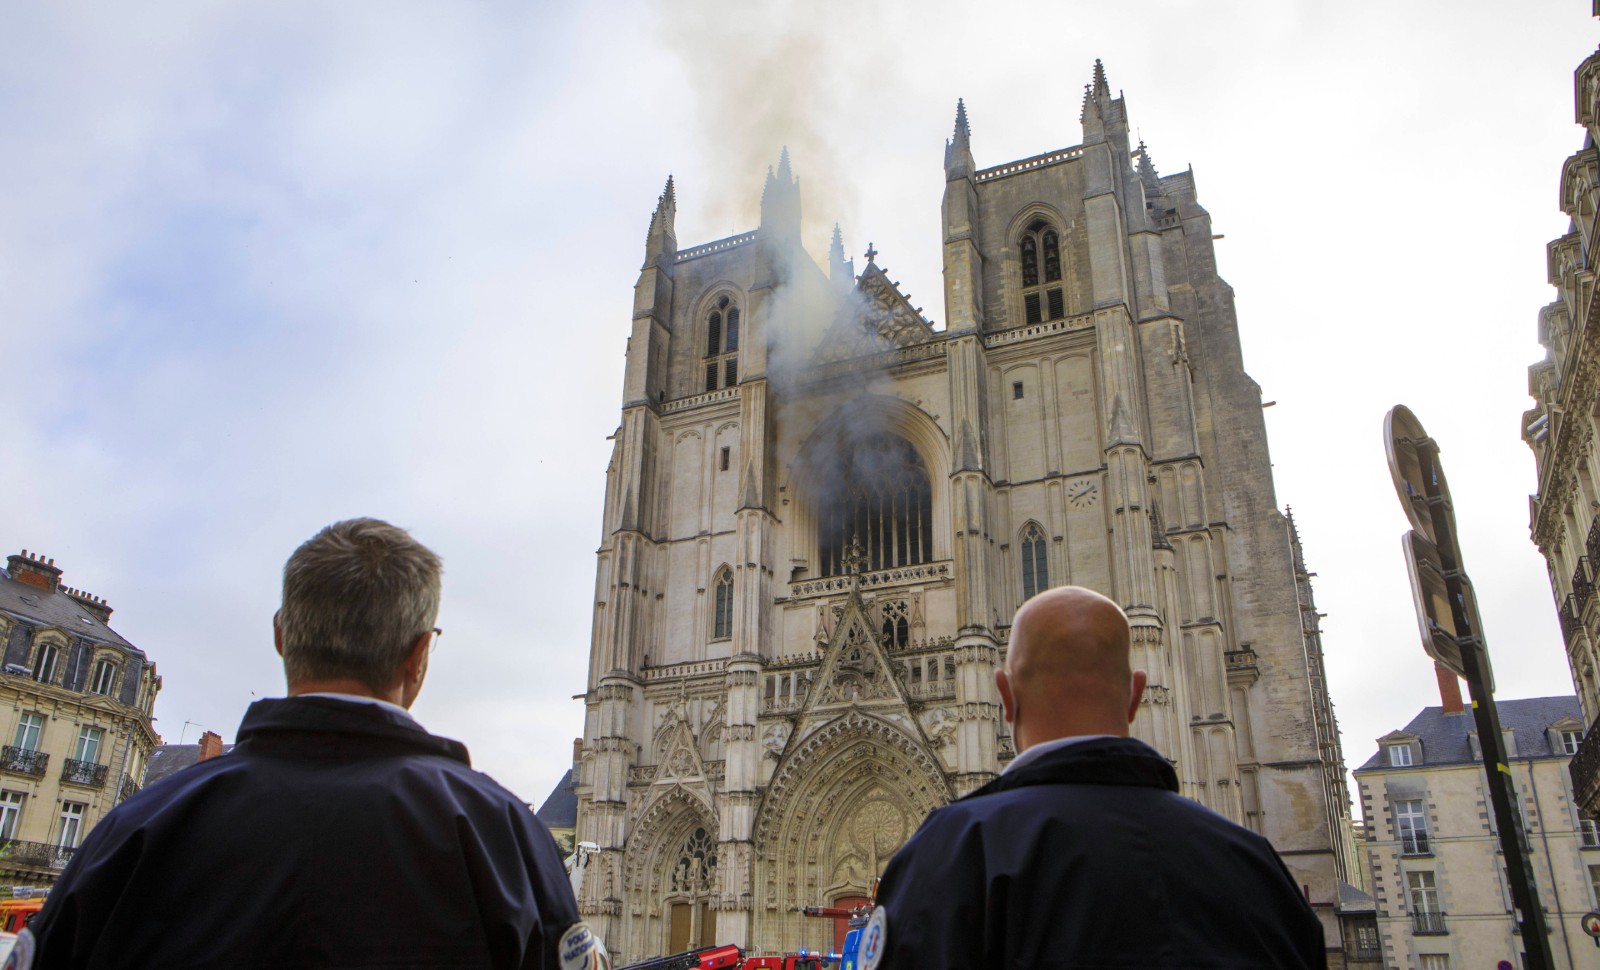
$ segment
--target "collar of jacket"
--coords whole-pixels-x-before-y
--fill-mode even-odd
[[[443,755],[471,766],[467,748],[457,741],[432,735],[415,722],[375,704],[357,703],[322,697],[289,697],[258,700],[249,707],[240,725],[237,737],[238,747],[249,748],[270,747],[277,741],[291,735],[324,734],[359,737],[375,743],[405,746],[419,751]]]
[[[1045,754],[1030,762],[1007,772],[963,798],[972,798],[1032,785],[1051,784],[1101,784],[1161,788],[1174,792],[1179,790],[1176,773],[1169,761],[1144,742],[1130,738],[1102,738],[1070,745]]]

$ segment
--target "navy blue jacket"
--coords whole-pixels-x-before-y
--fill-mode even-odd
[[[1161,754],[1136,739],[1110,738],[1080,742],[1042,755],[931,815],[886,867],[878,898],[884,916],[882,967],[904,970],[1036,968],[1287,968],[1327,966],[1321,925],[1268,841],[1177,793],[1176,774]]]
[[[431,735],[405,717],[377,706],[319,697],[261,700],[249,707],[232,752],[179,772],[128,799],[90,832],[32,925],[39,947],[35,967],[54,968],[484,968],[558,968],[557,941],[580,918],[555,842],[522,800],[472,768],[460,743]]]

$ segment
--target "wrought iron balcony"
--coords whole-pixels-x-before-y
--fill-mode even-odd
[[[1591,818],[1600,818],[1600,716],[1595,721],[1584,735],[1577,752],[1569,763],[1569,772],[1572,779],[1575,797],[1583,814]]]
[[[75,850],[69,847],[64,847],[52,844],[17,840],[0,840],[0,867],[24,866],[33,868],[58,870],[65,868]]]
[[[1592,563],[1600,563],[1600,515],[1592,521],[1586,540],[1586,550],[1588,559]]]
[[[1580,617],[1584,608],[1595,591],[1594,579],[1591,569],[1592,560],[1586,555],[1579,559],[1572,577],[1572,589],[1574,600],[1574,615]]]
[[[1413,931],[1415,935],[1440,935],[1448,932],[1445,926],[1445,914],[1441,912],[1416,912],[1412,913]]]
[[[1558,617],[1564,641],[1569,643],[1581,627],[1575,606],[1576,594],[1568,596],[1561,606],[1558,612]]]
[[[131,776],[124,776],[120,789],[118,801],[125,801],[140,790],[140,786],[135,782]]]
[[[1428,833],[1416,833],[1402,836],[1401,844],[1403,855],[1431,855],[1431,850]]]
[[[7,745],[0,749],[0,770],[39,777],[44,775],[49,758],[49,754],[38,750]]]
[[[98,788],[103,787],[108,773],[108,766],[92,762],[73,759],[64,759],[61,781],[88,787]]]

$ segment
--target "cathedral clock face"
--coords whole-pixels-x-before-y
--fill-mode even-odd
[[[1081,480],[1068,486],[1067,497],[1073,508],[1085,508],[1093,505],[1098,495],[1098,484],[1091,480]]]

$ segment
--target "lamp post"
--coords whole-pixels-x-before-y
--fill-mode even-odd
[[[1527,970],[1554,970],[1544,916],[1528,854],[1514,778],[1508,765],[1501,727],[1493,697],[1493,678],[1472,586],[1464,568],[1456,535],[1454,512],[1437,445],[1408,408],[1398,404],[1385,416],[1384,433],[1387,460],[1401,504],[1414,529],[1402,538],[1424,649],[1429,656],[1468,682],[1489,794],[1515,905],[1520,921]]]

